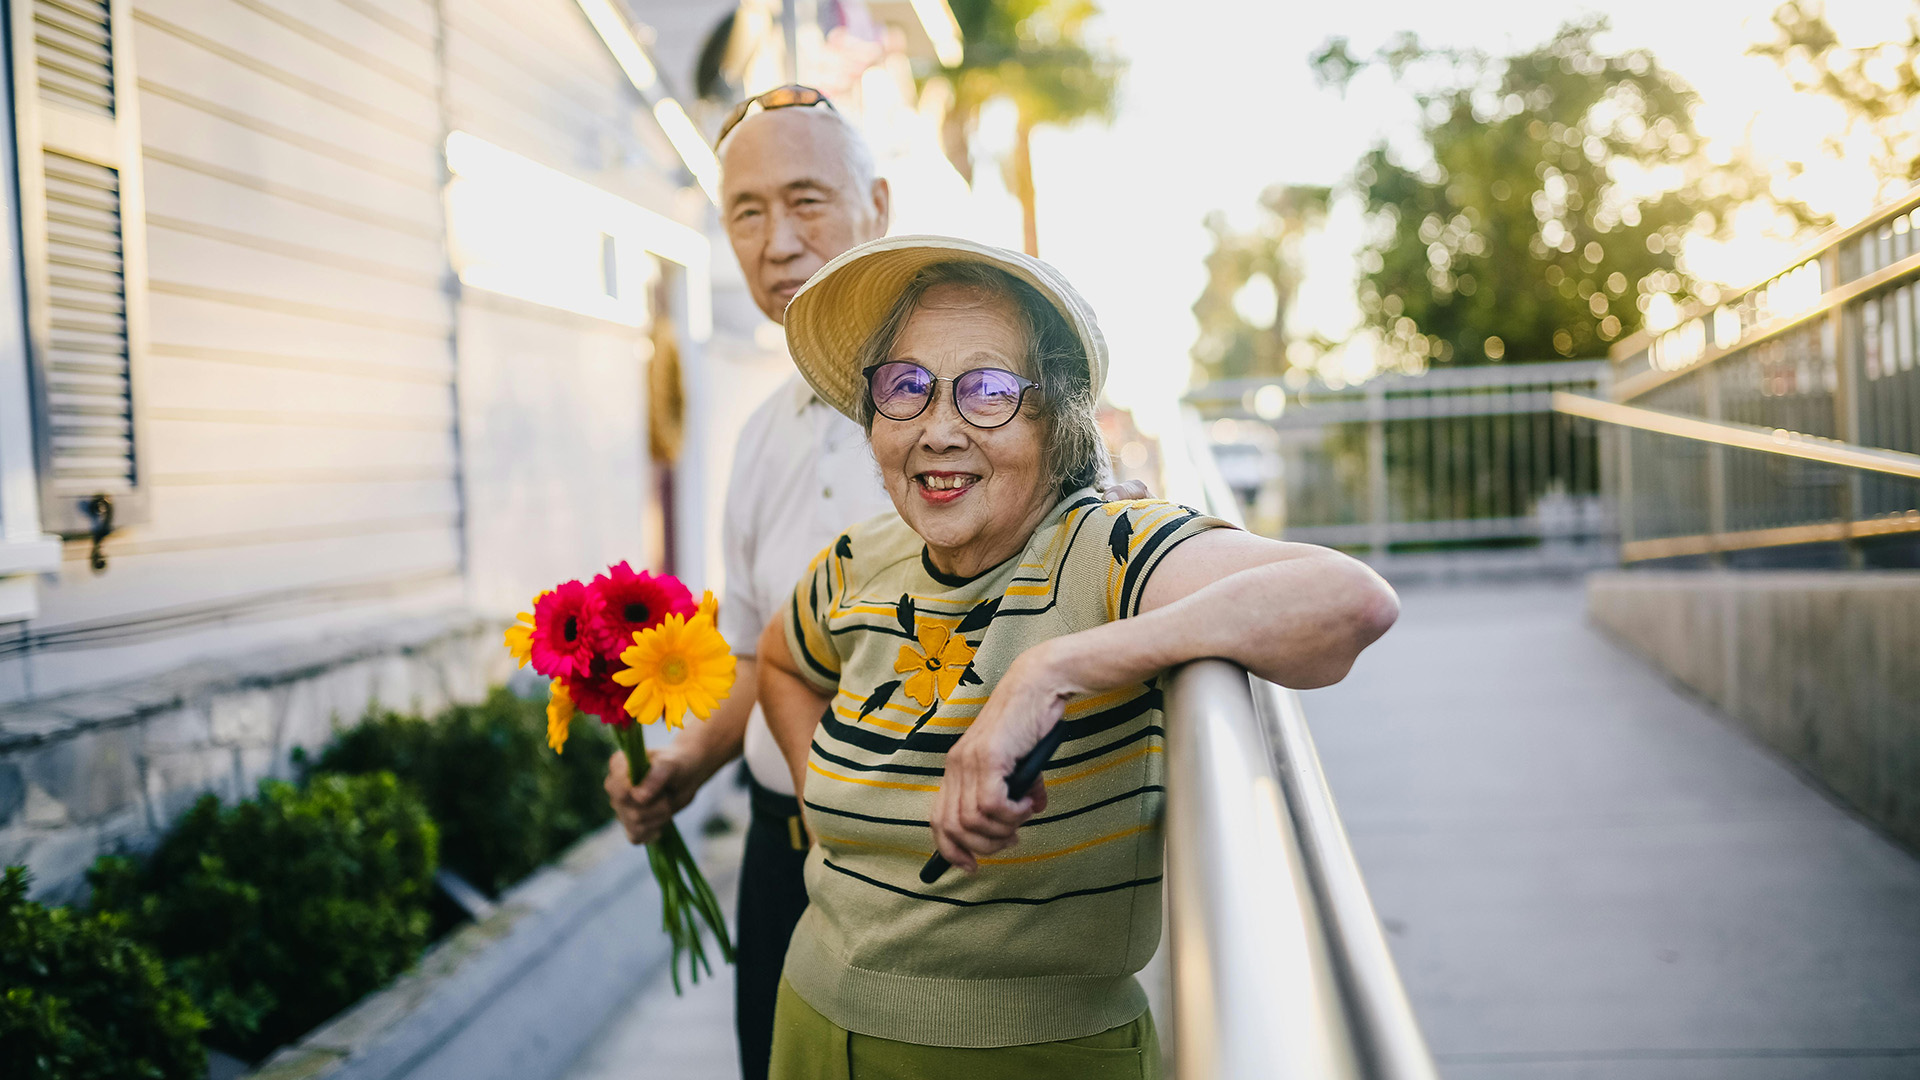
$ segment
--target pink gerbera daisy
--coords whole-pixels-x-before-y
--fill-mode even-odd
[[[612,658],[633,645],[635,632],[659,625],[669,613],[690,617],[698,606],[688,590],[676,577],[633,571],[626,561],[608,567],[607,573],[595,577],[589,587],[601,600],[600,613],[590,632],[601,655]]]
[[[596,653],[593,645],[591,629],[599,614],[601,605],[598,595],[578,581],[569,581],[540,597],[535,606],[530,655],[533,669],[544,676],[567,678],[586,675]]]
[[[602,723],[615,724],[629,722],[630,718],[625,711],[624,704],[631,691],[612,680],[611,673],[613,666],[597,656],[592,662],[589,674],[567,680],[567,687],[577,710],[598,717]]]

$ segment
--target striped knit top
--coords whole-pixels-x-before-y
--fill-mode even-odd
[[[1089,489],[1064,499],[1038,527],[1022,554],[972,579],[939,573],[917,535],[892,514],[855,526],[817,557],[794,594],[786,621],[787,645],[809,683],[834,697],[811,743],[803,809],[816,841],[804,872],[811,902],[792,939],[783,974],[796,992],[827,1019],[852,1032],[925,1045],[990,1048],[1083,1037],[1135,1020],[1147,1004],[1134,975],[1154,953],[1160,933],[1164,772],[1161,691],[1155,682],[1132,685],[1072,700],[1065,713],[1066,735],[1045,774],[1050,806],[1022,827],[1019,845],[983,860],[976,876],[952,871],[930,887],[917,879],[931,848],[930,815],[946,756],[1016,656],[1032,645],[1137,613],[1144,581],[1176,543],[1227,523],[1161,500],[1105,504]]]

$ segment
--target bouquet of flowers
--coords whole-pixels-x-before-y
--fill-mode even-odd
[[[535,597],[531,613],[522,613],[505,634],[506,646],[520,663],[551,679],[547,738],[554,752],[562,751],[575,710],[591,714],[612,727],[626,755],[631,783],[639,785],[650,767],[641,726],[663,720],[669,729],[680,728],[688,711],[704,721],[732,689],[736,661],[715,625],[716,604],[710,591],[697,604],[678,578],[633,571],[624,560],[586,583],[571,580]],[[678,993],[681,956],[691,954],[688,970],[696,983],[702,969],[712,972],[698,932],[702,921],[713,933],[726,963],[734,959],[721,908],[677,828],[672,822],[648,848],[649,861],[662,892],[664,925],[672,945],[671,975]]]

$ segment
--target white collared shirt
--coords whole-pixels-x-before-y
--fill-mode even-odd
[[[737,655],[751,654],[769,620],[787,603],[813,558],[852,524],[895,510],[883,487],[864,432],[858,425],[818,399],[797,372],[750,414],[737,445],[725,503],[722,540],[726,584],[718,618],[719,628]],[[782,794],[794,794],[790,771],[756,703],[746,731],[744,756],[754,780]]]

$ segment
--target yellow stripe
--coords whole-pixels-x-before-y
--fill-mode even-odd
[[[830,772],[809,761],[808,768],[812,771],[830,779],[866,786],[889,789],[912,791],[938,792],[938,785],[924,785],[872,780],[846,776]]]
[[[1132,699],[1143,692],[1134,687],[1129,686],[1070,702],[1065,711],[1066,716],[1074,716],[1102,708],[1108,705]]]
[[[1163,752],[1163,748],[1157,745],[1150,745],[1112,760],[1075,772],[1059,776],[1047,777],[1046,781],[1049,786],[1070,782],[1102,772],[1148,754]]]
[[[1137,826],[1071,846],[1056,851],[998,858],[983,858],[976,860],[983,865],[1006,865],[1039,862],[1067,855],[1158,828],[1157,822]]]
[[[1048,595],[1053,591],[1053,587],[1050,583],[1045,585],[1029,585],[1013,586],[1005,590],[1005,595],[1038,596]]]
[[[1150,516],[1140,522],[1130,540],[1129,547],[1130,554],[1149,538],[1157,528],[1175,515],[1179,509],[1175,507],[1156,516]]]
[[[800,626],[800,645],[812,659],[822,667],[829,668],[837,674],[842,670],[841,659],[833,649],[831,639],[826,637],[822,628],[815,620],[803,618],[799,620]]]
[[[925,708],[893,703],[882,705],[882,708],[917,716]],[[850,701],[863,703],[866,698],[849,690],[843,689],[839,691],[839,696]]]
[[[919,849],[822,834],[817,834],[819,840],[824,844],[837,846],[858,847],[882,851],[893,854],[904,855],[924,861],[932,851],[931,844],[925,852]]]
[[[911,726],[889,721],[872,714],[862,718],[855,711],[836,706],[835,711],[841,718],[857,723],[870,723],[876,726],[902,733],[908,733],[912,731]]]

